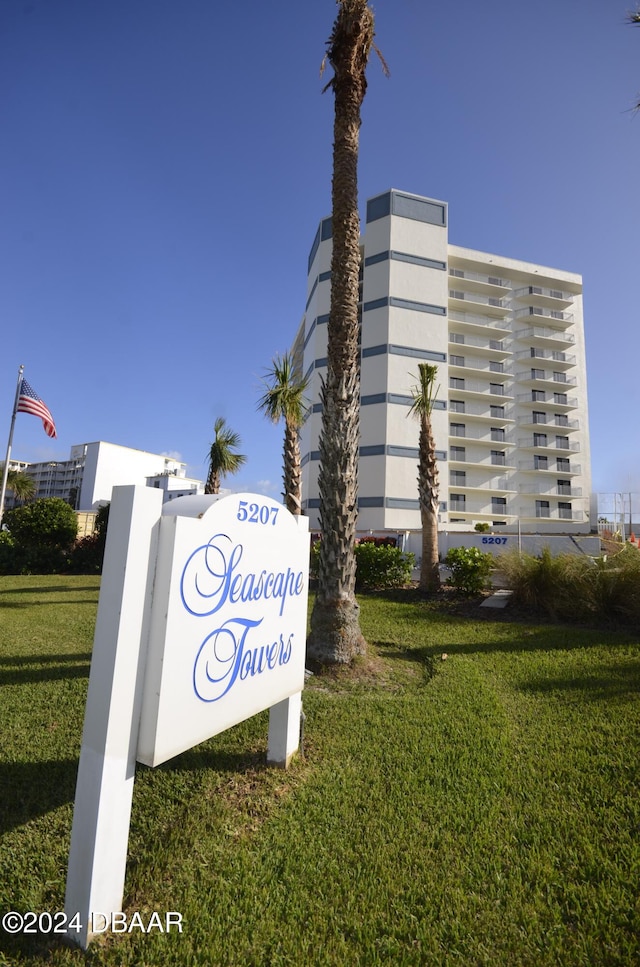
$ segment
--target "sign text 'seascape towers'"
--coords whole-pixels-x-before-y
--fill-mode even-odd
[[[113,914],[121,910],[136,760],[153,767],[263,710],[270,708],[267,760],[285,767],[298,747],[305,658],[309,554],[308,522],[269,498],[251,494],[182,497],[163,506],[159,490],[134,486],[114,488],[98,611],[76,793],[65,907],[69,920],[81,926],[70,938],[85,948],[90,942],[94,912]]]

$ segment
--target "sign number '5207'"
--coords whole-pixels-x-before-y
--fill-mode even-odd
[[[258,524],[275,526],[278,513],[280,508],[246,501],[241,499],[238,505],[237,518],[239,521]]]

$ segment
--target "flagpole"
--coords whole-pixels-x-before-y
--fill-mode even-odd
[[[17,412],[18,401],[21,387],[24,369],[24,365],[20,365],[17,383],[9,436],[0,491],[0,527],[2,522],[9,469],[9,464],[15,423]]]

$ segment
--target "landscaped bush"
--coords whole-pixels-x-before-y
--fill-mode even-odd
[[[369,541],[362,541],[356,545],[356,589],[386,589],[402,587],[410,583],[412,570],[415,563],[415,556],[411,553],[402,552],[399,548],[385,544],[375,544]]]
[[[6,531],[0,531],[0,574],[6,575],[15,573],[15,543],[10,534]]]
[[[387,543],[374,542],[368,538],[356,544],[355,550],[356,560],[356,590],[387,589],[403,587],[410,583],[412,570],[415,565],[415,556]],[[318,575],[318,562],[320,542],[316,541],[312,544],[311,551],[310,576],[315,579]]]
[[[5,522],[14,544],[14,573],[57,573],[66,569],[68,562],[68,556],[77,534],[77,517],[75,511],[66,502],[59,498],[44,498],[10,510],[5,516]]]
[[[493,555],[482,552],[476,547],[457,547],[449,550],[445,559],[445,564],[451,571],[449,583],[465,594],[477,594],[484,589],[488,581],[489,576],[494,564]]]

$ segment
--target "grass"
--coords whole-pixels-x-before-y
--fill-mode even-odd
[[[259,716],[154,770],[139,767],[135,786],[125,898],[126,911],[180,911],[184,918],[184,933],[119,936],[98,940],[85,955],[46,938],[0,937],[0,964],[59,965],[457,965],[633,965],[640,962],[640,804],[638,793],[640,645],[635,635],[549,624],[526,624],[468,609],[466,615],[399,593],[361,597],[363,629],[372,647],[352,670],[314,676],[305,691],[304,753],[287,773],[265,767],[267,715]],[[62,910],[74,791],[99,580],[93,577],[0,577],[1,911]]]

